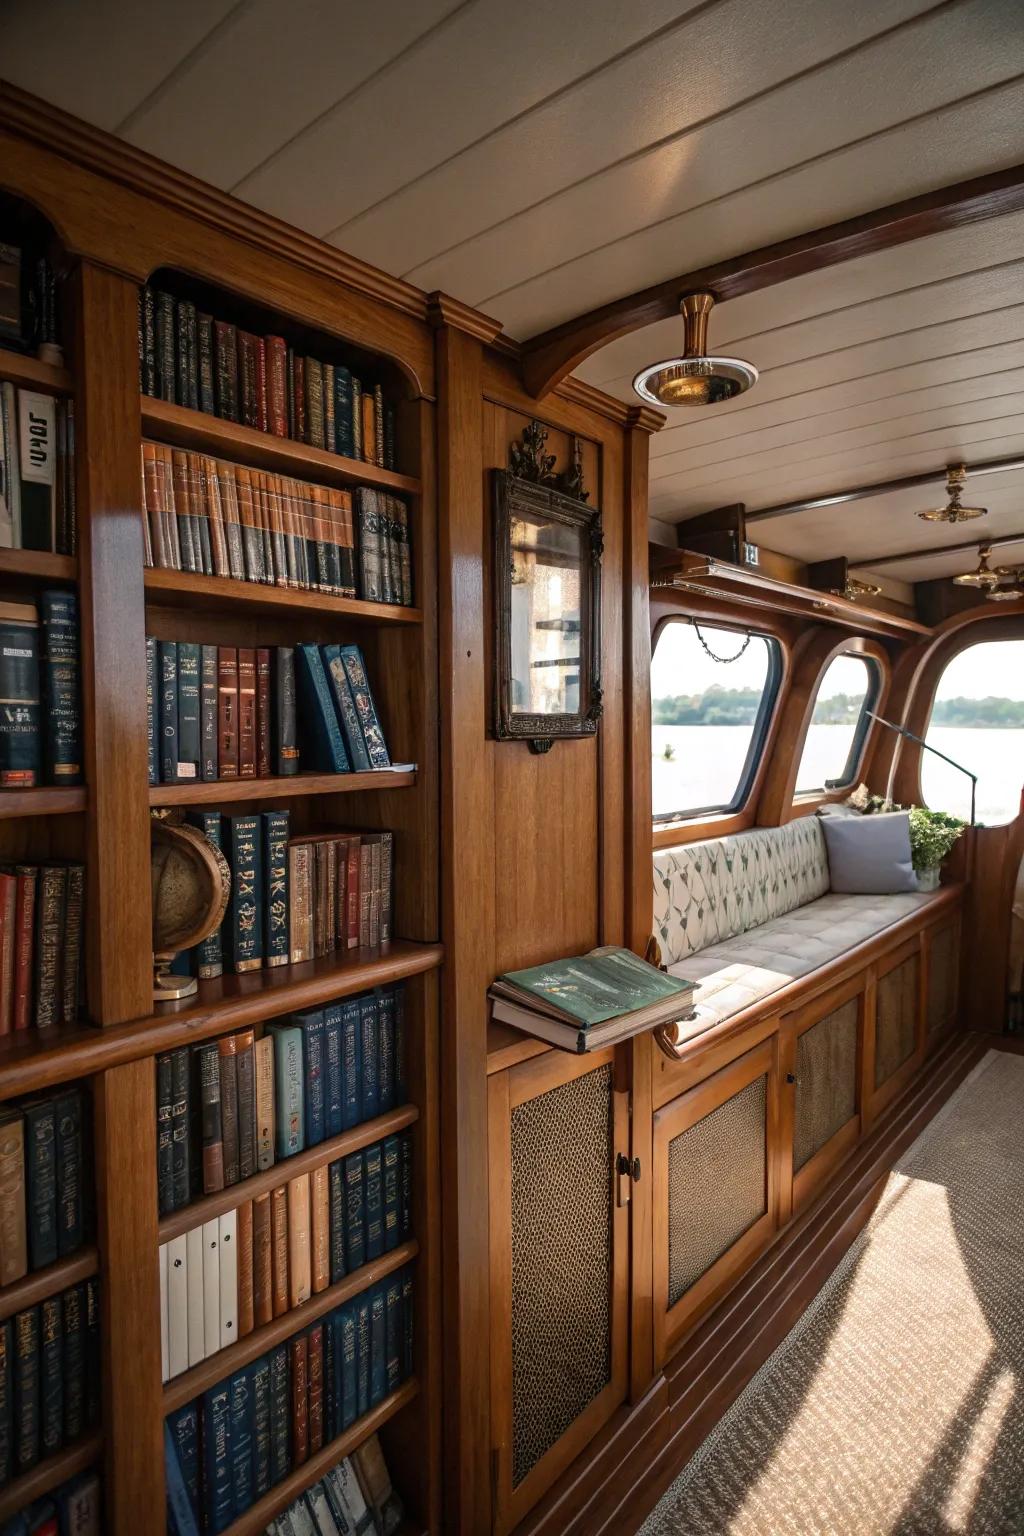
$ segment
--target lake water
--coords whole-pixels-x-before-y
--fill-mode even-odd
[[[734,794],[751,736],[747,726],[689,726],[653,726],[652,786],[654,814],[720,805]],[[978,775],[977,821],[990,825],[1006,822],[1018,814],[1024,780],[1024,729],[981,729],[936,726],[928,732],[929,743]],[[800,773],[800,784],[819,785],[842,771],[852,732],[844,725],[811,726]],[[970,804],[970,781],[934,756],[925,752],[922,779],[925,804],[968,818]],[[673,761],[665,761],[662,754],[667,743],[674,749]]]

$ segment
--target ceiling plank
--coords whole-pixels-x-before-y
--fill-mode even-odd
[[[1024,543],[1024,532],[989,537],[977,536],[971,540],[936,547],[902,551],[898,553],[873,557],[857,557],[850,560],[850,568],[858,570],[901,563],[930,560],[970,551],[977,552],[981,546],[993,549]]]
[[[748,523],[764,521],[890,493],[890,492],[945,481],[947,470],[944,466],[917,474],[858,486],[810,498],[801,499],[748,512],[746,518]],[[1024,458],[1017,456],[976,462],[967,465],[969,478],[1024,468]]]
[[[868,253],[1024,209],[1024,165],[1017,166],[971,179],[852,218],[671,279],[605,305],[539,335],[524,344],[522,354],[525,385],[537,399],[547,394],[571,371],[607,342],[676,314],[682,294],[709,289],[720,303]]]

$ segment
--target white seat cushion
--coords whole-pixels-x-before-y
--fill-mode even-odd
[[[797,979],[826,964],[918,909],[931,899],[928,894],[912,893],[883,896],[828,894],[732,938],[710,946],[668,967],[669,973],[699,982],[694,1001],[697,1018],[680,1025],[681,1039],[697,1034],[727,1019]]]

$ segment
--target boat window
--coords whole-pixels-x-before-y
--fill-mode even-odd
[[[989,825],[1009,822],[1019,814],[1024,786],[1024,639],[975,643],[961,651],[949,662],[939,681],[925,738],[927,744],[977,776],[976,819]],[[968,777],[930,752],[922,752],[921,783],[925,805],[969,818],[972,788]]]
[[[779,643],[770,636],[682,619],[668,619],[658,631],[651,667],[652,713],[652,802],[655,823],[707,813],[738,810],[746,800],[761,757],[765,736],[777,695],[782,670]]]
[[[875,661],[851,654],[841,654],[832,660],[820,681],[796,779],[796,794],[821,792],[854,783],[869,722],[867,711],[875,706],[880,684],[880,673]]]

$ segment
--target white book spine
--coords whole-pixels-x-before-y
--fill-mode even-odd
[[[237,1252],[237,1226],[235,1209],[219,1217],[220,1263],[220,1343],[221,1349],[234,1343],[238,1337]]]
[[[165,1384],[169,1378],[169,1335],[167,1267],[168,1263],[167,1244],[161,1244],[159,1250],[159,1273],[161,1328],[161,1380]]]
[[[320,1536],[343,1536],[333,1518],[323,1484],[318,1482],[308,1490],[305,1496],[311,1508],[314,1518],[316,1529]]]
[[[168,1265],[168,1333],[169,1375],[171,1379],[188,1369],[187,1267],[187,1249],[186,1238],[183,1234],[167,1243]]]
[[[203,1240],[204,1338],[204,1354],[207,1359],[220,1350],[220,1269],[219,1246],[219,1218],[214,1218],[204,1223],[202,1228]]]
[[[187,1275],[188,1362],[190,1369],[205,1359],[204,1282],[203,1227],[199,1225],[186,1233],[187,1257]]]

